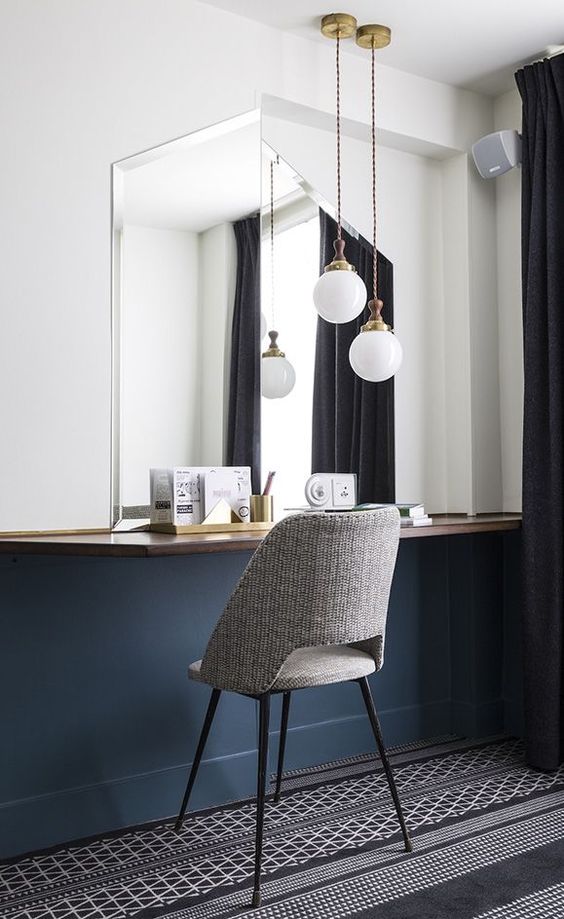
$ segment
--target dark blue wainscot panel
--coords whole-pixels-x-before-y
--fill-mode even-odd
[[[24,557],[0,559],[1,619],[0,705],[2,710],[2,755],[0,759],[0,858],[80,837],[172,815],[177,810],[210,692],[186,679],[187,663],[201,656],[212,627],[249,558],[248,552],[155,559],[56,559]],[[488,711],[487,728],[502,730],[501,631],[504,625],[497,577],[479,578],[479,566],[491,573],[491,552],[502,546],[502,537],[487,537],[487,550],[479,549],[480,536],[402,541],[392,592],[384,669],[371,680],[388,745],[463,729],[483,734],[481,712]],[[357,686],[346,685],[293,694],[286,766],[292,769],[373,749]],[[195,808],[254,794],[256,762],[256,702],[226,693],[221,700],[192,801]],[[495,639],[482,655],[481,626],[473,628],[473,615],[487,612]],[[276,758],[279,700],[274,700],[272,729],[271,770]],[[484,670],[476,693],[470,670],[475,666]],[[474,568],[473,589],[469,596],[465,559]]]
[[[511,531],[504,534],[486,533],[474,536],[461,536],[448,538],[448,566],[451,633],[452,705],[452,729],[454,733],[470,737],[482,737],[504,731],[519,735],[522,731],[521,664],[519,633],[520,601],[520,532]]]
[[[504,717],[504,728],[507,733],[518,736],[524,735],[524,719],[522,649],[520,624],[521,608],[521,537],[519,532],[507,534],[503,541],[503,579],[504,607],[503,678]]]
[[[5,855],[173,814],[207,703],[206,691],[187,683],[187,664],[201,653],[210,631],[250,554],[229,554],[159,559],[41,559],[25,557],[1,564],[2,627],[0,685],[4,755],[0,763],[0,854]],[[255,732],[248,701],[233,695],[226,697],[217,718],[194,804],[200,805],[249,793],[254,764]]]

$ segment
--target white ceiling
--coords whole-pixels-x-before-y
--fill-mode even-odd
[[[546,47],[564,43],[564,0],[427,0],[354,0],[337,8],[324,5],[317,0],[286,0],[282,3],[265,0],[201,0],[208,4],[306,38],[325,41],[319,30],[320,16],[337,10],[353,14],[359,23],[381,22],[392,28],[392,44],[380,52],[380,61],[398,69],[446,83],[496,95],[511,88],[513,71],[520,65],[543,55]],[[366,54],[350,40],[342,46],[351,53]]]

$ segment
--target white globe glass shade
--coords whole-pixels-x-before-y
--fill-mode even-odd
[[[360,332],[350,345],[349,358],[353,371],[361,378],[370,382],[382,382],[394,376],[401,366],[403,354],[402,346],[394,334],[389,331],[373,331]]]
[[[331,270],[323,273],[315,284],[313,295],[314,304],[317,311],[322,318],[331,323],[342,323],[349,322],[360,314],[366,305],[367,295],[365,284],[355,271],[347,270]]]
[[[292,390],[294,386],[296,378],[295,370],[289,361],[284,357],[263,357],[261,362],[262,366],[261,377],[261,390],[262,394],[265,398],[272,399],[282,398],[288,395]]]

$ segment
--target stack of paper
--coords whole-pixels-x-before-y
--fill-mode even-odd
[[[400,520],[401,526],[429,526],[432,522],[432,518],[426,514],[423,503],[407,503],[405,504],[395,504],[400,513]]]

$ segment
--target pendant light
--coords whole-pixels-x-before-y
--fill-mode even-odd
[[[369,301],[370,317],[352,343],[349,352],[350,363],[355,373],[364,380],[371,382],[382,382],[394,376],[401,366],[403,353],[401,345],[390,326],[385,323],[381,315],[383,301],[378,298],[376,185],[376,140],[375,117],[375,49],[387,46],[392,38],[389,27],[375,24],[360,27],[357,32],[357,44],[363,48],[370,49],[371,53],[372,174],[373,236],[373,299]]]
[[[335,256],[332,262],[324,268],[324,272],[315,284],[313,295],[315,308],[321,317],[330,323],[342,323],[350,321],[358,316],[365,306],[367,294],[364,282],[357,274],[355,267],[348,262],[344,254],[345,243],[342,237],[341,214],[341,127],[340,104],[340,39],[352,37],[356,29],[356,18],[344,13],[337,13],[322,17],[321,30],[324,36],[336,40],[336,129],[337,151],[336,159],[337,199],[337,238],[334,243]]]
[[[287,396],[292,390],[295,384],[296,377],[295,370],[277,344],[278,332],[273,329],[268,332],[270,340],[268,349],[262,353],[261,370],[261,392],[264,397],[270,399],[278,399]],[[271,159],[270,166],[270,241],[271,263],[271,305],[272,327],[274,326],[275,289],[274,251],[274,164]]]

